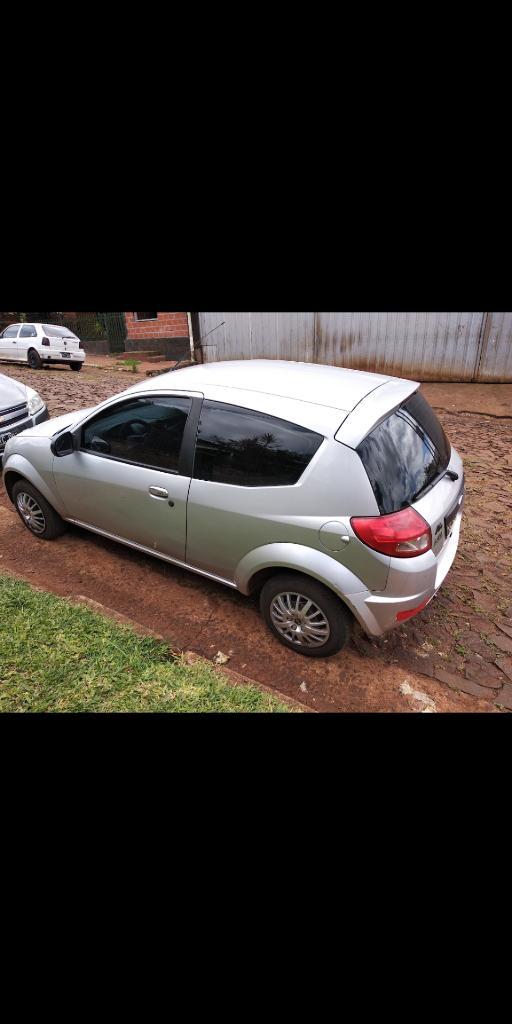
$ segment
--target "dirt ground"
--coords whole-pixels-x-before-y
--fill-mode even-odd
[[[466,502],[459,550],[453,567],[436,599],[420,615],[380,640],[370,641],[358,631],[348,649],[329,659],[307,659],[284,649],[262,624],[256,602],[215,583],[76,528],[52,544],[33,538],[20,522],[0,484],[0,568],[68,598],[84,595],[162,634],[176,648],[195,651],[211,660],[219,650],[230,656],[229,667],[297,699],[319,711],[455,712],[488,711],[512,708],[512,385],[468,385],[426,384],[423,389],[465,462]],[[146,376],[89,364],[79,375],[64,367],[36,372],[3,363],[0,371],[34,386],[47,402],[51,416],[93,405]]]

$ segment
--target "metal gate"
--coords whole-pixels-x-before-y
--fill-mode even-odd
[[[495,312],[486,314],[486,318],[484,326],[482,348],[477,377],[478,381],[512,381],[512,313],[501,313]]]
[[[109,348],[111,352],[121,352],[125,350],[125,344],[127,332],[124,312],[107,312],[105,313],[99,313],[98,316],[103,324],[105,333],[109,343]]]
[[[200,340],[205,361],[229,359],[275,358],[324,363],[422,380],[453,381],[512,381],[512,313],[467,312],[463,313],[402,312],[386,313],[327,313],[203,312],[198,314]]]
[[[218,313],[202,312],[198,314],[201,346],[206,361],[232,359],[243,359],[266,358],[306,361],[312,361],[314,353],[314,339],[315,313],[275,313],[270,312],[248,313]]]
[[[425,380],[449,380],[470,381],[474,378],[484,313],[412,313],[397,312],[393,313],[317,313],[315,350],[316,361],[385,373],[395,376]]]

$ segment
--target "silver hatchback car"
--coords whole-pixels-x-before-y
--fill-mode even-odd
[[[70,522],[216,580],[247,595],[259,592],[262,615],[277,638],[294,651],[311,656],[331,656],[347,643],[355,619],[370,636],[378,636],[421,611],[435,595],[456,557],[464,495],[463,464],[415,382],[329,366],[277,361],[257,360],[196,365],[148,379],[94,408],[65,415],[26,430],[6,443],[3,471],[6,489],[24,524],[37,538],[54,539]]]

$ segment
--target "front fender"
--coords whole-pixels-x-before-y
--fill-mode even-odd
[[[250,592],[250,579],[260,570],[271,567],[295,570],[315,578],[337,594],[348,606],[359,621],[363,625],[358,606],[350,600],[352,594],[368,593],[368,589],[358,577],[342,564],[328,555],[306,546],[289,543],[275,543],[256,548],[245,556],[238,564],[235,575],[235,581],[239,590],[246,595]]]
[[[14,473],[24,478],[28,481],[33,484],[48,502],[60,515],[65,516],[66,512],[58,495],[55,490],[51,487],[43,475],[25,458],[19,454],[15,453],[4,458],[3,471],[3,477],[7,492],[9,495],[9,490],[7,486],[9,473]],[[49,469],[47,474],[51,481],[51,470]],[[53,459],[50,455],[50,466]]]

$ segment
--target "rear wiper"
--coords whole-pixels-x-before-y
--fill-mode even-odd
[[[431,489],[431,485],[429,484],[423,486],[419,491],[415,493],[409,501],[409,504],[412,504],[420,498],[426,492]]]
[[[425,494],[429,492],[438,482],[446,476],[455,481],[459,479],[459,474],[452,470],[448,470],[427,483],[417,492],[413,496],[408,503],[412,504]]]

